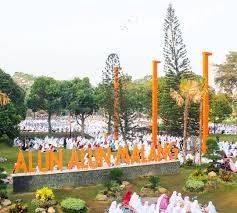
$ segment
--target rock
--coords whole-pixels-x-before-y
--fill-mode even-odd
[[[11,201],[7,199],[6,199],[2,201],[2,205],[5,206],[10,206],[11,205]]]
[[[21,203],[22,201],[22,199],[17,199],[16,201],[17,203]]]
[[[126,186],[130,184],[128,181],[122,181],[122,185],[125,185]]]
[[[43,208],[38,208],[34,211],[37,213],[40,212],[41,213],[45,212],[46,213],[45,209]]]
[[[99,194],[96,196],[96,200],[99,201],[108,201],[108,197],[107,196],[102,194]]]
[[[122,190],[125,189],[126,186],[124,185],[120,185],[120,187]]]
[[[211,180],[216,178],[217,176],[217,174],[213,171],[212,171],[208,173],[208,179],[212,179]]]
[[[168,192],[169,191],[165,188],[161,187],[159,187],[158,191],[160,192],[158,193],[164,194]]]
[[[2,209],[2,206],[0,204],[0,209]]]
[[[48,213],[55,213],[56,212],[54,208],[53,207],[49,207],[48,209]]]

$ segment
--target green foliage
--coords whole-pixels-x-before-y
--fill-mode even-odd
[[[220,179],[224,181],[225,182],[230,182],[232,179],[232,173],[230,171],[226,171],[222,169],[220,169],[219,174]]]
[[[215,65],[217,69],[216,75],[215,78],[215,83],[228,94],[233,94],[234,90],[237,89],[237,68],[236,70],[237,62],[237,52],[229,52],[226,56],[226,61],[222,64],[217,64]]]
[[[0,106],[0,140],[8,143],[13,141],[13,139],[19,135],[19,130],[17,125],[25,118],[26,112],[26,108],[24,102],[25,94],[23,90],[14,82],[10,75],[6,74],[3,70],[0,69],[0,76],[1,82],[0,87],[0,91],[4,92],[10,99],[10,102],[6,105],[4,106]]]
[[[203,181],[191,179],[188,179],[186,183],[185,182],[185,187],[187,191],[194,192],[202,192],[204,189],[205,185]]]
[[[225,119],[229,117],[232,112],[232,109],[231,104],[227,98],[225,94],[223,94],[219,93],[221,94],[216,94],[212,96],[210,106],[210,118],[213,123],[220,123],[224,121]]]
[[[206,157],[209,159],[214,161],[215,163],[218,160],[222,159],[221,152],[220,154],[220,149],[218,145],[216,140],[211,138],[210,137],[207,141],[207,148]]]
[[[152,189],[155,189],[158,185],[159,187],[160,179],[158,176],[150,176],[149,179],[150,185]]]
[[[27,204],[19,203],[15,203],[11,205],[10,209],[10,213],[23,213],[28,212],[28,205]]]
[[[53,192],[52,189],[51,189],[47,187],[43,187],[43,188],[37,190],[35,196],[35,198],[32,202],[33,204],[42,208],[47,208],[56,204],[56,202],[54,200],[55,197]]]
[[[164,28],[165,37],[164,46],[164,55],[165,61],[164,70],[168,76],[177,76],[179,80],[181,79],[183,75],[188,74],[190,69],[190,64],[189,60],[187,56],[187,52],[184,44],[181,31],[179,27],[180,25],[177,16],[175,15],[175,11],[172,5],[173,4],[169,4],[167,11],[167,14],[165,19]]]
[[[81,200],[82,199],[72,198],[68,198],[64,199],[61,203],[62,208],[64,213],[82,213],[86,212],[86,208],[85,203],[86,205],[85,201]]]
[[[106,180],[103,185],[104,185],[105,189],[106,188],[109,192],[113,186],[113,181],[110,180]]]
[[[188,166],[192,166],[193,164],[193,160],[189,158],[187,159],[186,160],[186,165]]]
[[[166,77],[168,76],[159,78],[158,86],[159,94],[158,98],[159,108],[159,115],[164,121],[164,129],[170,133],[170,134],[175,135],[182,136],[183,134],[184,122],[184,118],[183,114],[184,110],[184,106],[180,107],[176,104],[175,100],[170,96],[170,90],[171,88],[177,90],[175,91],[179,91],[179,87],[181,79],[179,81],[175,76],[173,77]],[[199,127],[199,104],[192,104],[189,110],[188,129],[187,129],[190,135],[191,134],[198,135]]]
[[[210,172],[214,171],[215,173],[219,173],[220,168],[217,166],[215,162],[211,162],[208,164],[207,171]]]
[[[47,112],[48,114],[49,132],[51,132],[51,118],[52,114],[58,112],[61,108],[60,86],[59,82],[52,78],[48,77],[40,77],[35,80],[33,86],[32,84],[31,90],[29,96],[27,100],[27,106],[35,112],[39,110],[43,110]]]
[[[199,169],[195,170],[190,174],[190,175],[188,179],[190,179],[204,182],[205,184],[208,180],[208,177],[203,170]]]
[[[115,181],[119,183],[120,185],[122,182],[124,174],[122,170],[119,168],[113,168],[109,170],[107,176],[109,181],[110,180]]]
[[[33,75],[21,72],[15,72],[13,76],[12,77],[13,79],[17,84],[18,85],[26,92],[26,96],[28,96],[30,92],[30,89],[36,78]]]
[[[4,183],[2,179],[6,178],[8,176],[2,172],[4,172],[4,169],[0,167],[0,199],[3,198],[7,198],[7,189],[6,191],[7,187],[7,184]]]
[[[82,129],[82,133],[84,136],[84,131],[85,119],[90,115],[94,112],[93,111],[97,110],[97,104],[95,95],[92,86],[89,81],[89,78],[84,78],[82,79],[76,78],[70,82],[69,81],[70,86],[68,91],[64,93],[63,98],[67,104],[67,109],[74,115],[75,115],[79,125],[80,125]]]

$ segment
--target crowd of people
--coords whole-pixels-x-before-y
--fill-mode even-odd
[[[212,134],[220,134],[233,135],[237,135],[237,124],[226,124],[218,123],[220,124],[209,123],[209,133]]]
[[[28,139],[24,139],[22,140],[18,138],[15,139],[14,144],[15,146],[19,146],[23,150],[31,150],[29,151],[39,150],[43,152],[48,151],[56,151],[60,148],[69,149],[76,149],[80,150],[82,148],[86,150],[90,148],[94,149],[99,147],[106,148],[110,147],[112,151],[117,151],[120,146],[125,147],[125,144],[128,148],[128,150],[132,152],[135,144],[137,145],[138,149],[142,149],[141,148],[143,144],[145,148],[145,156],[147,159],[150,152],[152,141],[152,137],[150,133],[133,133],[129,139],[125,141],[121,135],[118,140],[115,140],[112,134],[108,135],[103,132],[98,130],[96,133],[95,137],[88,138],[80,136],[73,138],[58,138],[48,137],[48,136],[43,139],[38,138]],[[183,140],[181,137],[177,137],[166,135],[159,135],[158,140],[162,147],[167,143],[176,141],[176,148],[182,149]],[[116,159],[112,159],[112,162]]]
[[[52,151],[56,151],[60,148],[69,149],[85,149],[92,148],[92,149],[100,147],[105,148],[110,147],[112,151],[117,151],[119,146],[127,146],[131,153],[136,144],[140,150],[143,144],[145,148],[145,157],[147,158],[150,152],[152,143],[152,137],[151,133],[145,132],[130,132],[126,142],[121,134],[118,140],[114,140],[113,134],[108,135],[106,132],[107,125],[103,118],[91,116],[85,124],[85,132],[88,137],[83,137],[81,136],[69,138],[64,137],[58,138],[50,137],[46,136],[45,138],[28,138],[22,139],[16,138],[14,142],[15,145],[21,147],[22,150],[39,150],[43,152],[51,150]],[[178,159],[183,165],[185,157],[182,151],[183,145],[183,138],[165,134],[161,134],[157,136],[159,144],[163,147],[171,142],[176,142],[175,148],[179,149]],[[48,131],[47,120],[43,117],[36,119],[27,119],[20,124],[21,130],[34,131]],[[78,125],[75,120],[71,120],[68,122],[69,117],[65,116],[63,117],[56,117],[52,119],[52,126],[55,131],[67,132],[69,127],[71,127],[73,131],[78,130]],[[201,159],[203,164],[210,161],[206,158],[200,158],[199,149],[194,145],[198,142],[191,139],[193,138],[187,138],[187,148],[186,159],[192,160],[194,164],[199,164]],[[224,151],[227,157],[237,157],[237,146],[235,142],[224,141],[219,143],[220,150]],[[211,132],[213,128],[216,128],[215,131],[224,131],[229,133],[234,133],[236,126],[232,125],[227,126],[225,125],[216,124],[215,127],[211,124],[209,124],[209,129]],[[112,165],[115,159],[111,159]],[[85,160],[86,162],[88,160],[86,155]],[[236,169],[237,171],[237,164]]]
[[[138,194],[129,192],[125,195],[125,198],[122,203],[119,204],[115,201],[112,202],[110,207],[107,212],[110,213],[123,213],[125,208],[127,213],[128,212],[145,213],[143,212],[152,213],[184,213],[188,212],[195,213],[216,213],[216,209],[212,202],[211,201],[206,205],[201,205],[198,201],[198,200],[191,201],[189,197],[188,196],[182,197],[181,193],[177,193],[175,190],[170,197],[166,194],[163,194],[159,197],[158,197],[156,202],[154,203],[149,204],[149,202],[148,201],[142,202],[141,198]]]

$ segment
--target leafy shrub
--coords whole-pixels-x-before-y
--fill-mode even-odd
[[[192,166],[193,164],[193,160],[189,158],[186,160],[186,165],[188,166]]]
[[[160,182],[160,178],[157,176],[150,176],[149,178],[150,186],[153,190],[154,189],[158,186]]]
[[[86,210],[85,201],[81,200],[82,199],[71,198],[68,198],[64,199],[61,203],[62,208],[64,213],[82,213],[86,212]]]
[[[200,181],[204,182],[205,184],[208,180],[208,176],[204,173],[206,172],[201,170],[202,169],[198,169],[196,170],[195,170],[190,174],[189,179]]]
[[[4,171],[4,169],[2,168],[0,168],[0,198],[4,199],[7,198],[7,194],[6,187],[7,189],[7,184],[5,184],[3,180],[1,180],[7,177],[7,175],[3,173]]]
[[[104,186],[108,191],[112,191],[110,190],[116,187],[119,187],[119,185],[116,181],[108,180],[104,182]]]
[[[10,213],[24,213],[28,211],[28,206],[25,204],[19,203],[15,204],[15,203],[11,205],[10,209]]]
[[[37,198],[32,201],[33,204],[40,207],[45,208],[52,206],[56,204],[56,201],[53,200],[54,198],[55,197],[53,192],[52,189],[51,189],[47,187],[43,187],[43,188],[37,190],[36,193],[35,198]]]
[[[112,186],[112,181],[110,180],[106,180],[108,181],[105,181],[103,185],[104,185],[104,186],[109,192],[111,190]]]
[[[203,181],[191,179],[188,179],[186,183],[185,182],[185,187],[187,191],[194,192],[202,192],[204,189],[205,185]]]
[[[211,162],[209,163],[207,168],[208,172],[214,171],[215,173],[219,173],[220,167],[216,162]]]
[[[53,192],[52,189],[51,189],[47,187],[43,187],[43,188],[37,190],[36,193],[36,199],[40,200],[41,201],[48,201],[54,199],[54,197],[55,197]]]
[[[108,180],[110,180],[118,182],[120,184],[122,183],[123,175],[124,177],[123,171],[119,168],[112,168],[114,169],[110,169],[107,175],[108,176]]]
[[[232,179],[232,173],[230,171],[226,171],[222,169],[219,171],[219,175],[220,179],[224,181],[225,182],[230,182]]]
[[[221,155],[219,146],[218,145],[216,140],[214,139],[208,139],[207,142],[207,151],[205,156],[209,159],[214,161],[212,162],[216,162],[218,160],[222,159],[222,155]]]

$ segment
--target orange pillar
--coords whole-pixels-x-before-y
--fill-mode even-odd
[[[114,139],[117,140],[118,140],[119,136],[119,129],[118,131],[119,123],[119,69],[118,67],[114,67]]]
[[[208,129],[209,111],[209,102],[208,85],[208,56],[212,55],[212,53],[208,52],[203,52],[203,70],[204,88],[203,105],[203,135],[202,148],[202,152],[205,156],[206,152],[206,148],[207,149],[206,145],[208,137],[209,130]]]
[[[152,68],[153,72],[152,81],[152,142],[154,145],[155,148],[157,144],[157,129],[158,125],[157,121],[158,115],[158,107],[157,109],[158,103],[158,85],[157,68],[157,64],[161,62],[159,61],[154,61],[156,60],[152,61]]]

